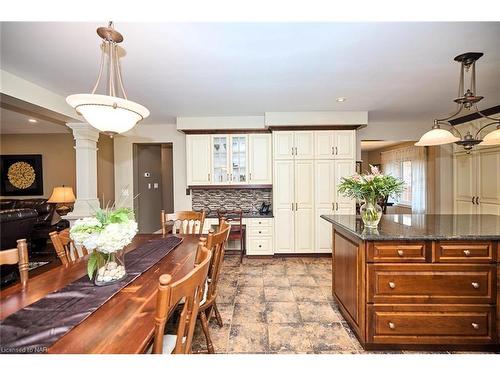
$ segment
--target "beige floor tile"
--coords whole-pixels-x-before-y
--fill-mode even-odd
[[[266,323],[265,316],[266,306],[264,303],[246,304],[242,304],[236,303],[234,307],[233,317],[232,320],[232,324],[262,323]]]
[[[269,324],[268,328],[269,336],[269,351],[277,353],[312,353],[313,349],[312,345],[308,337],[308,333],[302,324]]]
[[[320,286],[319,289],[320,291],[323,295],[329,302],[333,302],[334,300],[332,289],[331,285],[327,286]]]
[[[331,286],[332,284],[332,276],[329,272],[329,274],[322,274],[320,275],[316,274],[312,274],[312,276],[315,281],[317,285],[322,286]]]
[[[312,276],[304,275],[289,275],[288,278],[289,282],[291,286],[308,286],[317,287],[318,285],[315,280]]]
[[[338,351],[356,351],[356,349],[349,338],[347,333],[342,325],[339,323],[323,324],[325,323],[304,323],[305,330],[307,331],[315,353]]]
[[[306,322],[331,323],[336,322],[340,322],[340,318],[333,309],[330,303],[326,302],[325,303],[315,302],[298,302],[297,305],[303,321]]]
[[[219,298],[218,296],[216,300],[217,302],[217,306],[222,318],[223,324],[229,324],[233,321],[232,320],[234,309],[234,304],[227,304],[219,303]],[[211,322],[215,323],[216,322],[215,315],[216,314],[212,314],[212,318]]]
[[[282,261],[282,263],[267,265],[263,266],[263,276],[279,277],[287,275],[286,274],[285,264]]]
[[[239,276],[238,281],[238,286],[246,286],[263,287],[263,280],[262,276],[248,275],[243,274]]]
[[[263,266],[245,265],[243,265],[240,269],[240,275],[248,275],[253,276],[262,277],[263,271]]]
[[[324,302],[328,301],[326,297],[320,289],[319,287],[299,286],[292,286],[291,288],[297,302],[298,301]]]
[[[264,287],[264,297],[266,302],[295,302],[294,295],[289,287]]]
[[[268,276],[264,275],[263,278],[263,283],[264,287],[290,287],[289,279],[285,276]]]
[[[301,318],[296,302],[266,302],[266,308],[265,312],[266,318],[267,323],[271,324],[274,323],[301,323]]]
[[[292,264],[294,263],[287,263],[286,266],[286,274],[287,276],[294,275],[308,275],[308,271],[306,265],[302,263]]]
[[[244,304],[262,303],[265,301],[264,296],[264,291],[263,287],[257,286],[238,286],[235,299],[235,303]]]
[[[252,324],[233,324],[230,331],[228,347],[228,353],[265,353],[269,351],[269,346],[267,324],[254,323]]]

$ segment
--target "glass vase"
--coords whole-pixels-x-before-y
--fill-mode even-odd
[[[380,220],[382,216],[382,208],[377,203],[377,199],[366,199],[364,204],[360,208],[360,214],[364,224],[366,228],[377,228]]]
[[[98,268],[97,273],[94,279],[94,284],[97,286],[103,286],[113,284],[122,280],[127,276],[125,265],[125,251],[121,250],[114,253],[104,254],[102,255],[106,260],[104,265]]]

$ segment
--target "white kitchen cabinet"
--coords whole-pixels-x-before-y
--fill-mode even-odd
[[[468,154],[461,152],[455,153],[453,158],[454,170],[454,214],[487,214],[500,215],[500,172],[500,147],[489,147],[482,149],[475,150]]]
[[[355,201],[344,197],[338,193],[338,186],[342,177],[353,175],[355,166],[353,160],[314,160],[315,172],[315,216],[316,221],[315,230],[315,251],[321,253],[330,253],[332,249],[332,241],[331,224],[320,218],[321,215],[343,214],[350,215],[355,215]]]
[[[272,184],[272,138],[270,133],[268,134],[251,134],[248,136],[249,142],[249,184]]]
[[[295,162],[295,246],[295,252],[304,253],[310,253],[314,252],[314,225],[315,221],[314,212],[314,162],[311,160],[301,160]]]
[[[248,151],[247,147],[248,141],[248,136],[244,134],[242,135],[218,135],[211,135],[211,146],[212,184],[216,185],[235,184],[244,184],[248,183]]]
[[[230,135],[212,135],[211,149],[212,181],[215,184],[219,184],[221,185],[230,183],[230,140]]]
[[[294,160],[278,160],[274,162],[273,195],[273,210],[275,231],[274,240],[275,245],[274,250],[278,253],[290,253],[294,252],[294,228],[295,218],[294,211],[295,197]]]
[[[207,185],[211,183],[211,140],[210,135],[188,135],[186,138],[186,143],[187,185]]]
[[[327,131],[319,130],[321,131],[314,131],[314,159],[350,159],[355,160],[356,148],[355,138],[356,134],[354,130],[349,130]]]
[[[273,140],[274,160],[309,159],[314,159],[314,132],[310,131],[277,131],[273,133]]]
[[[274,255],[274,244],[273,237],[274,233],[273,222],[273,218],[248,218],[242,220],[246,226],[246,252],[248,256],[257,255]]]

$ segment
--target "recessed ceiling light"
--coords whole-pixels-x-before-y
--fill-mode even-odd
[[[32,118],[31,117],[28,121],[31,123],[37,123],[37,120]]]
[[[335,101],[340,102],[345,102],[347,99],[344,97],[339,97],[335,99],[337,100]]]

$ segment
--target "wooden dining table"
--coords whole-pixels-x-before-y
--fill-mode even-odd
[[[181,235],[183,242],[145,272],[117,293],[83,321],[68,332],[48,348],[48,353],[112,353],[144,353],[152,341],[154,333],[154,316],[159,277],[163,274],[171,274],[174,282],[186,275],[194,266],[199,235]],[[48,294],[58,290],[86,275],[86,256],[71,264],[58,266],[46,272],[29,279],[24,291],[19,283],[0,292],[0,320],[41,299]],[[126,252],[133,251],[148,241],[163,238],[162,234],[138,234],[127,248]]]

